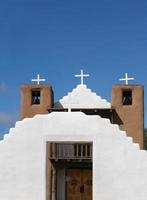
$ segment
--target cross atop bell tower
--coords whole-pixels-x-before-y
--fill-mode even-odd
[[[38,86],[39,85],[41,81],[46,81],[46,79],[41,79],[39,74],[37,74],[37,79],[32,79],[32,82],[37,82]]]
[[[118,80],[123,81],[125,81],[125,84],[128,85],[128,81],[133,80],[134,80],[134,78],[130,78],[128,77],[128,73],[125,73],[125,78],[121,78]]]

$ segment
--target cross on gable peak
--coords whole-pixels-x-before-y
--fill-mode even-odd
[[[87,74],[84,74],[83,69],[81,69],[81,73],[77,75],[74,76],[76,77],[80,77],[81,79],[81,85],[85,84],[83,83],[84,81],[84,77],[89,77],[91,75]]]
[[[41,79],[39,74],[37,74],[37,78],[35,79],[30,80],[33,82],[37,82],[37,83],[39,86],[40,82],[46,81],[46,79]]]
[[[128,81],[133,80],[135,79],[133,77],[131,78],[128,77],[128,73],[125,73],[125,78],[121,78],[118,80],[122,81],[125,81],[125,84],[128,85]]]

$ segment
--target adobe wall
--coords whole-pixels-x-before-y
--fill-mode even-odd
[[[139,144],[141,149],[143,149],[144,143],[144,89],[142,85],[113,85],[112,90],[112,102],[111,100],[112,107],[114,107],[119,117],[122,122],[120,125],[121,130],[123,130],[127,132],[128,136],[132,137],[134,142]],[[123,91],[127,91],[130,90],[132,91],[132,105],[123,105],[122,102],[122,93]],[[114,122],[117,123],[117,121]]]
[[[48,114],[48,108],[52,108],[54,102],[53,101],[53,91],[51,86],[46,84],[42,84],[38,85],[34,84],[24,84],[26,85],[22,85],[21,90],[21,119],[35,116],[37,114]],[[36,89],[40,90],[40,104],[32,104],[32,90],[36,90],[34,89],[38,90]]]
[[[9,134],[5,136],[4,140],[0,142],[0,199],[5,200],[46,200],[46,145],[47,141],[88,141],[93,142],[93,200],[115,200],[113,199],[122,200],[146,200],[147,194],[146,185],[147,187],[147,152],[139,149],[137,145],[132,143],[132,139],[126,136],[125,132],[119,130],[118,125],[112,125],[108,119],[103,119],[98,116],[89,116],[79,112],[70,113],[62,112],[58,113],[54,112],[47,115],[38,115],[33,118],[22,120],[24,121],[17,122],[15,128],[10,130]]]

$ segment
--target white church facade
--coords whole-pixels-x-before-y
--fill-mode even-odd
[[[146,200],[147,196],[146,188],[147,186],[147,153],[143,148],[143,86],[139,85],[114,85],[113,87],[111,103],[103,99],[86,86],[81,78],[81,83],[66,96],[62,98],[59,102],[55,103],[53,99],[53,92],[51,86],[44,84],[32,84],[22,86],[21,104],[22,121],[17,121],[15,127],[10,129],[9,133],[5,134],[4,138],[0,143],[0,199],[5,200],[115,200]],[[81,75],[84,75],[81,70]]]

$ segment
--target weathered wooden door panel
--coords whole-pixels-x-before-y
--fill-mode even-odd
[[[67,175],[67,200],[82,200],[81,197],[80,189],[81,183],[81,170],[77,169],[69,169]]]
[[[67,174],[67,200],[92,200],[92,171],[88,169],[68,169]]]
[[[82,195],[82,200],[92,200],[92,170],[87,169],[83,169],[85,170],[82,170],[82,183],[84,186],[84,191]]]

